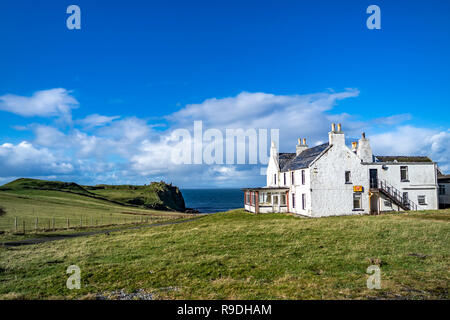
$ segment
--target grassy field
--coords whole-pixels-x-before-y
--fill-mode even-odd
[[[105,200],[121,205],[125,205],[150,209],[157,209],[173,211],[184,211],[185,207],[184,200],[178,188],[163,182],[152,182],[148,185],[141,186],[129,185],[108,185],[82,186],[72,182],[53,181],[25,178],[20,178],[4,185],[0,187],[0,192],[12,192],[21,191],[25,193],[32,190],[47,191],[55,191],[81,195],[87,197],[101,200]]]
[[[122,205],[110,201],[99,199],[79,193],[75,193],[68,190],[57,191],[52,190],[18,189],[4,190],[0,191],[0,206],[4,212],[0,216],[0,231],[16,232],[15,224],[17,219],[17,232],[23,232],[24,221],[26,231],[33,231],[36,227],[36,217],[39,229],[67,228],[67,219],[69,219],[69,227],[80,227],[120,224],[127,224],[140,221],[152,221],[180,217],[185,215],[174,212],[166,212]]]
[[[0,298],[57,299],[93,299],[100,296],[115,297],[112,292],[120,290],[130,293],[140,290],[152,294],[154,299],[383,299],[447,299],[450,280],[450,242],[448,237],[450,230],[450,210],[368,216],[350,216],[309,219],[280,214],[253,215],[240,210],[230,212],[211,215],[183,224],[133,230],[21,247],[0,249]],[[374,263],[381,266],[381,290],[371,290],[366,288],[366,268]],[[81,269],[81,290],[66,289],[67,266],[77,264]]]

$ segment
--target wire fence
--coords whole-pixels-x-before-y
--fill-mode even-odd
[[[57,231],[61,230],[80,229],[98,228],[110,226],[148,224],[181,218],[192,217],[189,215],[136,215],[124,216],[104,215],[96,217],[39,217],[2,217],[2,226],[0,226],[0,231],[19,234],[45,232]]]

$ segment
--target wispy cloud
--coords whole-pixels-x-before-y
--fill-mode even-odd
[[[56,116],[64,119],[70,121],[71,117],[71,110],[78,107],[79,103],[73,96],[71,96],[69,91],[63,88],[56,88],[54,89],[38,91],[29,97],[10,94],[0,96],[0,110],[7,111],[21,116],[28,117],[36,116],[41,117],[52,117]]]
[[[76,121],[79,123],[87,129],[91,129],[92,128],[106,125],[119,118],[121,117],[119,116],[107,116],[96,114],[91,114],[83,119]]]

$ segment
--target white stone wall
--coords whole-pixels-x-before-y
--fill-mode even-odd
[[[435,165],[434,163],[373,163],[362,166],[367,168],[367,172],[371,169],[378,169],[378,180],[384,180],[402,193],[404,192],[408,192],[408,198],[418,206],[418,210],[423,210],[438,209],[438,190]],[[408,166],[408,181],[401,182],[400,171],[401,166]],[[426,199],[426,205],[419,205],[418,200],[418,195],[425,195]],[[385,209],[381,206],[381,210]],[[383,169],[383,164],[386,169]]]
[[[312,217],[317,217],[337,215],[344,215],[369,213],[368,178],[368,171],[366,167],[361,164],[361,159],[344,144],[340,143],[333,146],[315,162],[311,164],[311,203],[312,201],[311,214]],[[363,186],[362,199],[362,210],[355,211],[353,207],[353,186]],[[345,171],[351,171],[351,183],[346,184],[345,179]]]
[[[293,213],[304,215],[311,216],[311,182],[310,169],[306,167],[305,169],[294,170],[294,185],[290,185],[289,196],[289,211]],[[306,204],[305,209],[302,208],[302,194],[306,194]],[[292,207],[292,194],[296,195],[295,196],[295,208]],[[302,184],[302,170],[304,170],[305,174],[305,182],[306,183]]]
[[[266,184],[266,186],[272,186],[270,187],[278,186],[279,176],[279,168],[277,159],[274,157],[270,157],[267,169]],[[277,174],[277,181],[274,182],[273,180],[274,174]]]

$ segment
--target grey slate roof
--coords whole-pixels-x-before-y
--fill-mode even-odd
[[[398,162],[432,162],[432,161],[429,157],[425,156],[376,156],[377,159],[381,162],[394,162],[395,160]]]
[[[329,143],[326,143],[315,147],[309,148],[300,153],[297,157],[295,153],[279,153],[279,159],[280,171],[284,172],[292,170],[295,170],[308,167],[310,163],[316,159],[329,145]]]
[[[280,168],[282,168],[294,158],[295,158],[296,154],[297,153],[280,153],[278,154],[279,158],[279,164]]]

